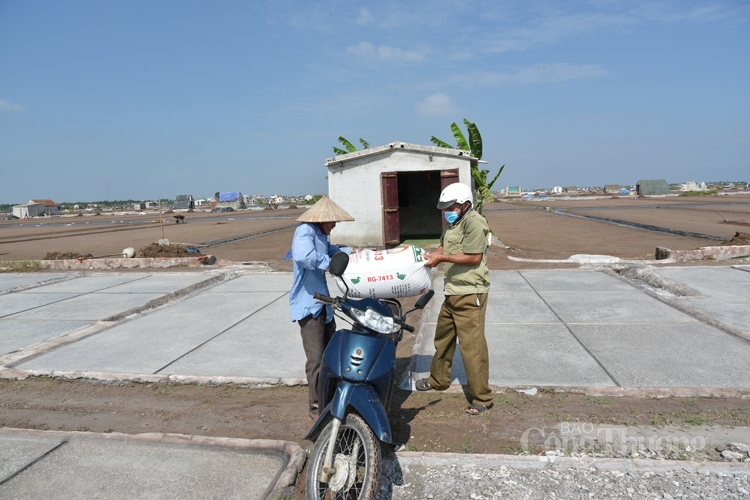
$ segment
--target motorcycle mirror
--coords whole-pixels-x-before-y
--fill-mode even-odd
[[[415,309],[423,309],[432,298],[434,294],[434,290],[429,290],[429,291],[422,295],[418,300],[415,305]]]
[[[349,255],[344,252],[336,252],[331,258],[329,269],[330,273],[335,276],[341,277],[345,271],[348,265],[349,261]]]

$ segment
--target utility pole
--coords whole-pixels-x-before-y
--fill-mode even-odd
[[[165,239],[164,234],[164,229],[162,215],[162,209],[160,197],[159,195],[158,202],[159,208],[160,222],[161,228],[162,240],[164,240]]]
[[[108,201],[108,185],[107,178],[105,178],[105,190],[106,196],[105,201]]]

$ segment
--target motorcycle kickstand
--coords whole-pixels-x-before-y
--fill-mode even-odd
[[[336,418],[332,419],[332,428],[323,466],[321,473],[320,481],[327,484],[330,477],[335,471],[332,467],[333,453],[337,437],[342,421]]]

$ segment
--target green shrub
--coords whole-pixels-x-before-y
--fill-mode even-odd
[[[5,272],[33,272],[43,270],[44,268],[39,261],[29,260],[21,260],[19,261],[0,261],[0,273]]]
[[[680,196],[700,196],[713,195],[717,194],[717,190],[713,189],[714,190],[700,191],[687,191],[683,193],[680,194]]]

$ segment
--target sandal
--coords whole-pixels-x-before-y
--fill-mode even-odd
[[[429,383],[428,379],[426,378],[422,378],[415,383],[415,387],[417,391],[427,391],[434,390],[434,389]]]
[[[490,403],[490,404],[486,406],[479,404],[472,404],[467,408],[466,413],[473,416],[480,415],[485,412],[491,409],[494,405],[494,403]]]

